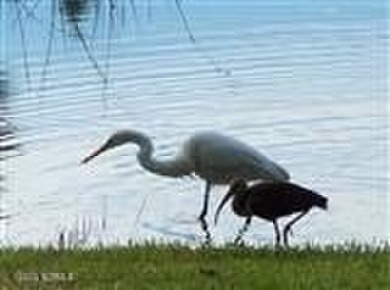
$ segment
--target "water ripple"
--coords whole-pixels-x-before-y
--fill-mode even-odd
[[[204,3],[186,3],[196,39],[195,43],[188,41],[188,36],[176,18],[168,17],[175,7],[157,5],[154,22],[140,23],[138,32],[123,27],[123,34],[113,30],[111,39],[106,37],[107,30],[97,30],[94,38],[90,38],[86,21],[81,27],[91,51],[89,58],[77,41],[65,40],[57,32],[52,44],[56,52],[51,54],[47,66],[43,69],[47,48],[47,30],[40,31],[39,25],[26,28],[33,44],[26,60],[20,50],[20,40],[7,33],[7,39],[12,45],[7,52],[10,79],[16,92],[0,97],[0,166],[6,165],[6,171],[0,174],[0,212],[11,215],[7,225],[0,223],[0,231],[9,233],[8,239],[15,244],[53,241],[60,230],[71,229],[82,219],[99,221],[105,218],[109,221],[105,234],[113,241],[159,237],[193,243],[200,239],[196,224],[171,222],[172,215],[185,219],[197,215],[204,184],[198,180],[175,180],[146,173],[136,161],[136,146],[123,146],[84,166],[80,166],[80,160],[103,143],[110,134],[120,128],[134,128],[149,134],[155,144],[157,157],[169,158],[194,131],[219,130],[243,140],[290,170],[293,179],[328,195],[332,201],[332,212],[327,215],[315,215],[311,223],[303,226],[304,239],[343,240],[349,236],[363,241],[373,237],[386,238],[379,229],[386,211],[387,178],[387,153],[386,66],[388,34],[380,5],[361,1],[303,1],[256,2],[250,1],[232,8],[231,3],[222,6],[215,1]],[[226,241],[232,234],[231,228],[241,222],[226,213],[224,223],[214,231]],[[131,229],[140,207],[145,202],[146,208],[136,229]],[[109,82],[104,84],[90,58],[94,58]],[[251,241],[271,236],[251,234],[247,237]],[[254,226],[253,233],[262,232],[264,228]],[[24,78],[27,61],[30,78]],[[214,207],[217,194],[211,198]],[[97,226],[97,235],[103,234]]]

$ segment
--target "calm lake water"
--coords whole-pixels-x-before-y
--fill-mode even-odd
[[[227,1],[181,1],[186,22],[174,1],[132,1],[118,1],[112,10],[97,1],[92,1],[75,12],[62,1],[0,1],[1,26],[0,31],[0,216],[8,218],[0,220],[0,245],[15,245],[56,243],[60,233],[65,232],[68,239],[85,238],[81,243],[126,243],[128,239],[141,241],[147,239],[199,243],[203,237],[196,220],[203,198],[204,182],[199,179],[173,179],[154,175],[141,168],[134,157],[138,149],[131,145],[118,148],[83,166],[78,163],[118,128],[133,128],[148,134],[155,143],[156,154],[163,159],[175,154],[182,141],[197,131],[216,130],[245,141],[289,170],[294,180],[329,197],[329,212],[314,210],[296,226],[292,243],[342,243],[348,241],[372,243],[389,239],[388,204],[386,66],[389,35],[386,29],[386,1],[329,0]],[[211,228],[216,242],[232,240],[242,222],[225,208],[218,226]],[[273,239],[272,224],[257,220],[244,238],[249,242],[270,243]],[[210,220],[226,186],[213,189]]]

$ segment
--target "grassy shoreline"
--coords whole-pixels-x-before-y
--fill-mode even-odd
[[[257,248],[247,247],[234,247],[227,245],[223,247],[207,247],[194,249],[187,246],[175,244],[147,244],[122,247],[58,250],[47,248],[38,249],[34,248],[10,248],[0,249],[0,281],[1,289],[141,289],[345,289],[390,289],[390,246],[377,247],[360,245],[316,247],[312,246],[280,250],[265,246]]]

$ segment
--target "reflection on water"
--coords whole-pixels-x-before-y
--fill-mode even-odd
[[[6,131],[6,125],[5,127],[6,122],[4,118],[1,116],[5,115],[3,113],[5,109],[5,99],[7,96],[8,89],[6,80],[4,74],[4,73],[1,69],[0,72],[0,139],[0,168],[4,168],[4,164],[2,164],[3,157],[1,153],[3,151],[1,145],[2,136],[7,135]],[[4,190],[4,184],[3,186],[4,178],[2,171],[0,171],[0,196]],[[0,215],[3,209],[0,206]]]
[[[8,78],[7,79],[6,74],[0,67],[0,99],[3,103],[3,100],[7,97],[9,93],[9,89]],[[0,107],[1,109],[3,106],[2,104],[2,107]]]
[[[13,156],[18,146],[14,138],[14,133],[12,127],[10,123],[4,116],[6,116],[8,98],[10,97],[9,82],[7,75],[0,67],[0,169],[1,167],[0,176],[0,220],[8,217],[6,204],[3,201],[3,195],[8,191],[6,186],[7,182],[6,177],[7,166],[6,165],[7,159]]]
[[[59,10],[65,20],[71,23],[78,23],[83,21],[89,18],[93,12],[93,9],[96,8],[99,1],[93,0],[59,0]]]
[[[7,103],[9,96],[9,88],[8,79],[5,72],[0,68],[0,162],[4,161],[7,157],[7,153],[11,150],[15,149],[14,144],[9,143],[10,139],[12,139],[12,135],[13,135],[10,124],[4,116],[6,116]],[[5,177],[0,177],[1,181]],[[0,176],[1,176],[2,172],[0,172]]]
[[[79,166],[80,160],[117,128],[133,128],[151,135],[158,155],[164,157],[174,154],[181,142],[196,131],[213,129],[235,136],[257,148],[288,169],[294,180],[329,197],[329,213],[312,213],[300,226],[295,241],[339,242],[347,240],[370,242],[374,239],[387,239],[388,235],[383,229],[383,221],[387,215],[386,66],[388,35],[386,31],[384,10],[379,1],[323,0],[227,1],[182,1],[182,8],[196,41],[189,41],[188,32],[173,1],[59,1],[50,6],[47,1],[17,1],[23,21],[19,21],[13,5],[3,5],[11,17],[2,18],[1,35],[5,37],[5,54],[0,53],[0,62],[6,60],[14,76],[12,81],[18,89],[15,94],[7,94],[6,75],[2,74],[0,161],[6,168],[0,183],[8,188],[0,204],[11,214],[9,244],[46,243],[56,241],[59,233],[72,233],[86,231],[91,241],[123,242],[130,238],[140,240],[152,238],[193,242],[200,232],[196,222],[181,223],[177,220],[195,220],[199,209],[204,185],[198,180],[177,180],[151,175],[140,168],[136,161],[136,149],[131,146],[120,148],[87,166]],[[226,211],[218,228],[212,229],[218,241],[231,239],[242,222]],[[246,238],[250,241],[272,241],[272,231],[259,221],[254,224]],[[130,3],[137,3],[137,24],[130,21],[121,23],[121,6],[126,5],[128,15],[135,16]],[[68,37],[63,28],[65,23],[71,30],[80,26],[83,38]],[[115,11],[113,25],[120,33],[110,30],[110,19],[104,12]],[[139,3],[152,3],[152,17],[143,19],[147,8]],[[225,189],[216,188],[212,197],[213,207]],[[108,76],[111,82],[103,84],[97,70]],[[16,24],[23,33],[2,33],[13,31]],[[30,86],[23,76],[28,67]],[[221,75],[216,66],[232,73]],[[83,221],[91,221],[91,226],[82,227]],[[117,4],[114,10],[106,4],[110,2]],[[51,25],[54,11],[56,21]],[[14,151],[23,150],[22,156]]]

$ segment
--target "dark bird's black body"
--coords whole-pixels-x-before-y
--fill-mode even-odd
[[[327,202],[326,198],[312,191],[292,183],[259,183],[248,188],[244,193],[236,195],[233,202],[233,208],[236,214],[240,215],[240,209],[245,209],[243,213],[246,217],[250,211],[250,213],[261,218],[271,221],[280,217],[287,216],[297,212],[308,211],[314,206],[326,209]]]
[[[259,183],[249,186],[241,179],[233,184],[218,208],[216,218],[225,203],[226,203],[230,196],[234,196],[232,207],[235,214],[243,217],[247,217],[247,221],[243,231],[242,229],[239,238],[249,225],[252,216],[256,216],[274,223],[277,244],[279,243],[280,237],[277,221],[278,218],[290,215],[296,213],[301,213],[286,225],[283,231],[285,245],[288,245],[287,234],[293,224],[309,212],[310,208],[317,207],[327,210],[327,198],[313,191],[292,183],[287,182],[277,183]]]

